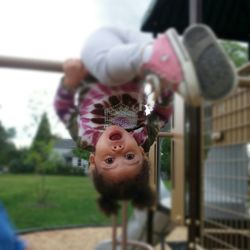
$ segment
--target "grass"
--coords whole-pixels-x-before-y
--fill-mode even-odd
[[[46,176],[45,183],[46,190],[48,190],[48,194],[45,205],[37,204],[39,188],[41,184],[41,176],[35,175],[0,175],[0,199],[3,203],[17,229],[20,230],[35,228],[47,228],[59,226],[80,225],[106,225],[111,223],[111,219],[104,216],[98,209],[95,201],[97,197],[97,194],[92,185],[91,181],[88,177],[56,176]]]

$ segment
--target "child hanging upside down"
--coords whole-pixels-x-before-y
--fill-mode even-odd
[[[86,42],[81,55],[81,59],[72,59],[64,62],[64,75],[55,98],[55,107],[58,115],[67,127],[72,137],[80,147],[91,151],[89,160],[91,173],[95,187],[101,196],[98,201],[101,208],[107,215],[116,214],[119,207],[117,200],[131,200],[134,206],[141,208],[151,206],[154,202],[154,195],[149,185],[149,163],[146,155],[150,147],[155,140],[159,131],[169,120],[172,113],[172,101],[174,92],[178,92],[183,97],[185,101],[194,106],[200,105],[203,100],[215,101],[229,95],[236,85],[236,76],[235,69],[222,49],[212,31],[206,25],[194,25],[185,30],[181,40],[174,29],[170,29],[155,39],[149,34],[124,29],[112,28],[102,28],[93,33]],[[161,93],[150,114],[145,114],[145,98],[143,88],[143,80],[149,74],[153,74],[159,77]],[[89,84],[84,81],[85,77],[90,74],[95,77],[96,81]],[[75,95],[79,96],[75,106]]]

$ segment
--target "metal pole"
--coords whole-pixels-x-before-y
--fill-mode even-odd
[[[26,58],[14,57],[4,56],[0,56],[0,68],[6,68],[19,69],[34,70],[58,73],[63,73],[63,62],[59,61],[48,60],[36,59]],[[90,83],[99,81],[95,78],[95,77],[89,74],[85,77],[85,81]]]
[[[198,228],[195,222],[200,220],[201,210],[200,204],[201,198],[201,154],[200,150],[201,146],[201,127],[200,123],[201,115],[201,107],[196,108],[186,105],[185,108],[185,122],[190,126],[186,126],[186,133],[189,135],[185,142],[185,155],[186,167],[188,182],[188,191],[189,201],[188,208],[189,206],[188,216],[191,223],[188,226],[188,249],[194,249],[195,239],[200,236],[199,226]],[[202,22],[202,0],[189,0],[189,24],[200,23]]]
[[[63,72],[63,66],[62,68],[63,63],[59,61],[44,60],[27,58],[14,57],[4,56],[0,56],[0,67],[7,68],[23,69],[34,70],[46,71],[55,72]]]
[[[201,22],[202,20],[202,0],[189,0],[189,24],[198,23],[196,22]]]
[[[123,201],[122,208],[122,250],[126,250],[127,248],[127,213],[128,203],[127,201]]]
[[[117,237],[116,239],[117,233],[117,217],[118,216],[114,215],[112,217],[112,250],[115,250],[116,249],[117,241]]]

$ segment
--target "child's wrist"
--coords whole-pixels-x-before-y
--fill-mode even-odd
[[[82,82],[75,79],[70,78],[66,76],[62,79],[64,80],[62,81],[64,86],[68,89],[74,90],[78,88],[80,86],[80,82]]]
[[[76,91],[80,84],[80,82],[76,84],[72,84],[72,82],[71,82],[67,79],[64,77],[61,79],[61,87],[66,90],[73,93]]]

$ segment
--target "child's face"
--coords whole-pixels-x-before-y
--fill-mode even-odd
[[[90,167],[93,168],[95,167],[98,168],[98,172],[102,174],[104,178],[105,178],[111,181],[118,182],[125,179],[133,178],[139,171],[141,167],[144,156],[144,152],[142,147],[138,146],[136,141],[132,135],[122,128],[118,126],[109,126],[104,132],[99,139],[96,145],[95,154],[90,154]]]

